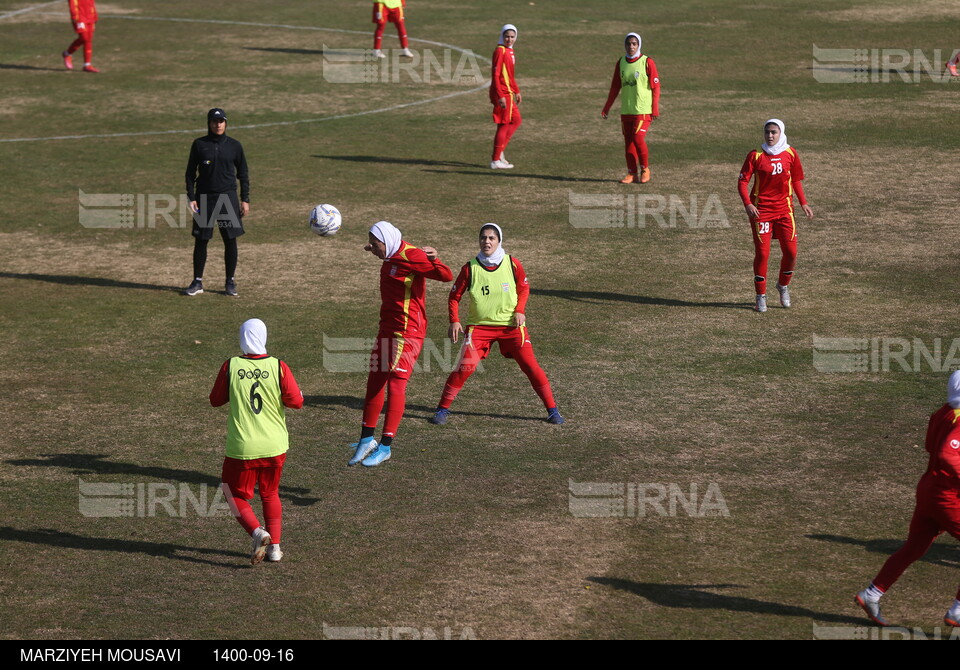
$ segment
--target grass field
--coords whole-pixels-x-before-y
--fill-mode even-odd
[[[820,625],[848,632],[867,622],[851,601],[906,535],[915,484],[926,464],[922,445],[927,416],[943,402],[947,368],[959,367],[957,311],[956,119],[960,82],[874,70],[878,83],[819,84],[812,62],[815,47],[953,53],[960,9],[946,1],[645,2],[449,2],[411,0],[407,20],[413,50],[471,49],[484,75],[502,23],[518,25],[517,78],[524,91],[524,121],[508,152],[514,171],[487,169],[493,131],[486,92],[462,81],[331,83],[327,55],[371,46],[368,2],[100,3],[94,58],[102,75],[63,72],[59,52],[72,40],[65,2],[7,16],[36,3],[0,0],[0,203],[0,297],[6,429],[0,438],[1,594],[11,613],[1,631],[5,638],[320,638],[328,626],[400,627],[488,638],[811,638]],[[439,360],[413,377],[393,460],[373,470],[345,467],[360,421],[365,373],[333,371],[323,338],[372,338],[376,332],[378,262],[362,250],[370,223],[392,220],[412,244],[435,246],[454,271],[475,253],[479,224],[494,220],[504,227],[506,249],[523,261],[533,285],[527,316],[536,349],[568,423],[552,427],[516,364],[495,354],[462,391],[444,428],[427,424],[446,377]],[[195,513],[91,519],[81,513],[77,482],[174,485],[196,493],[217,486],[228,414],[206,400],[221,362],[237,352],[237,326],[255,316],[270,328],[269,351],[290,363],[307,398],[302,412],[287,412],[292,444],[283,481],[285,558],[277,565],[248,566],[249,540],[232,518]],[[222,296],[222,244],[211,242],[205,294],[187,299],[192,245],[188,227],[93,229],[78,224],[78,193],[180,194],[189,146],[213,106],[224,107],[249,159],[252,209],[240,247],[237,300]],[[780,117],[803,159],[814,221],[801,220],[793,310],[780,309],[772,286],[780,251],[772,252],[770,311],[752,312],[752,243],[735,187],[739,167],[769,117]],[[636,29],[662,77],[661,115],[649,133],[653,181],[625,188],[619,121],[598,118],[623,36]],[[585,519],[572,514],[571,481],[721,490],[728,515],[657,514]],[[960,561],[958,543],[947,537],[911,568],[883,602],[890,620],[932,632],[953,597]],[[653,195],[685,204],[719,202],[719,213],[705,225],[582,228],[572,202],[582,196]],[[864,338],[880,347],[942,346],[938,362],[835,374],[817,371],[813,337]],[[305,217],[321,201],[343,211],[344,230],[327,240],[309,234]],[[446,287],[429,286],[430,338],[443,351]],[[393,26],[387,26],[385,48],[397,45]]]

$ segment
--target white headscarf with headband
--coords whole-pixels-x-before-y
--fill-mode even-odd
[[[378,240],[384,243],[386,247],[385,258],[391,258],[399,250],[401,243],[401,233],[392,223],[385,221],[376,222],[368,231],[375,236]]]
[[[246,321],[241,325],[239,335],[241,351],[248,355],[266,355],[267,330],[265,324],[262,320],[254,318]]]
[[[765,134],[766,126],[772,123],[778,126],[780,130],[780,136],[778,141],[775,145],[771,146],[765,142],[760,145],[763,152],[769,155],[775,156],[789,148],[784,123],[780,120],[775,118],[766,121],[763,126]]]
[[[952,373],[948,381],[948,404],[955,409],[960,409],[960,370],[959,370]]]
[[[638,46],[636,55],[633,60],[635,60],[641,56],[641,50],[642,42],[641,37],[636,33],[632,32],[628,33],[624,39],[624,45],[626,50],[626,42],[631,36],[636,38],[638,42]],[[627,55],[629,61],[629,52]]]
[[[486,228],[491,227],[496,230],[499,240],[497,248],[491,255],[487,256],[483,255],[482,251],[477,254],[477,258],[480,263],[488,267],[495,267],[500,265],[505,255],[503,247],[503,234],[501,229],[496,223],[486,223],[481,227],[480,234]]]
[[[515,32],[516,36],[514,44],[518,38],[518,32],[516,27],[512,24],[505,24],[501,29],[498,44],[504,46],[503,35],[507,30],[512,30]],[[511,46],[507,48],[512,48]]]

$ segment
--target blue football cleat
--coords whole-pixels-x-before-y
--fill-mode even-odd
[[[446,424],[449,414],[449,410],[444,408],[438,408],[433,417],[428,421],[431,423],[437,425],[442,425]]]
[[[356,449],[353,457],[348,462],[348,466],[353,466],[359,463],[378,447],[378,443],[372,436],[361,439],[358,443],[354,443],[350,445]]]
[[[557,424],[557,425],[565,423],[565,419],[561,416],[557,408],[551,408],[548,412],[548,416],[547,421],[552,424]]]
[[[371,454],[362,460],[362,465],[366,467],[373,467],[378,465],[391,458],[391,448],[381,445],[379,445]]]

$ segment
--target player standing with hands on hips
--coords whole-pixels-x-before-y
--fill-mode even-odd
[[[282,507],[279,495],[279,485],[289,445],[284,408],[300,409],[303,405],[303,396],[289,367],[282,361],[268,355],[266,350],[267,332],[265,324],[260,319],[250,319],[242,324],[240,330],[240,345],[243,355],[230,358],[222,365],[210,395],[210,404],[215,407],[230,403],[226,451],[221,476],[225,498],[238,521],[252,538],[251,562],[256,565],[265,557],[273,563],[282,559],[281,545]],[[266,528],[261,526],[248,501],[254,498],[254,486],[259,489]]]
[[[526,274],[519,260],[505,253],[502,245],[503,233],[498,224],[488,223],[482,226],[479,235],[480,252],[463,266],[450,293],[448,304],[450,322],[449,337],[455,344],[463,334],[464,341],[456,368],[448,377],[436,411],[431,423],[441,425],[447,422],[450,407],[466,381],[474,372],[478,363],[487,357],[493,344],[498,343],[502,356],[516,360],[548,411],[547,422],[559,424],[566,422],[558,410],[548,378],[536,360],[526,323],[525,311],[530,290]],[[462,327],[459,315],[460,301],[465,292],[469,292],[470,303],[466,332]]]
[[[802,185],[804,173],[797,151],[787,143],[784,123],[778,119],[770,119],[763,126],[764,141],[759,151],[749,151],[739,175],[738,187],[751,227],[755,247],[754,276],[756,298],[755,311],[766,312],[766,277],[772,237],[778,239],[782,254],[777,288],[782,306],[789,309],[791,302],[788,286],[793,276],[797,253],[797,234],[793,200],[794,191],[808,220],[815,216],[807,202]],[[752,191],[749,185],[751,177],[755,177]]]
[[[949,378],[947,389],[947,403],[930,416],[924,447],[929,454],[927,470],[921,478],[916,489],[916,504],[906,543],[887,560],[869,586],[855,596],[855,600],[874,623],[883,626],[890,625],[882,616],[879,603],[881,598],[911,564],[926,554],[934,540],[945,531],[960,541],[960,371],[954,371]],[[944,617],[944,622],[949,626],[960,627],[960,588],[955,599]]]
[[[101,71],[92,65],[92,45],[95,28],[98,17],[94,0],[68,0],[73,27],[78,36],[62,54],[64,65],[68,70],[73,70],[72,54],[82,46],[83,47],[84,63],[83,72],[97,73]]]
[[[493,105],[493,119],[497,126],[490,169],[507,169],[515,167],[505,159],[504,152],[516,130],[520,127],[522,121],[519,109],[522,97],[514,75],[515,66],[514,45],[519,34],[514,24],[506,24],[501,29],[498,45],[492,56],[491,85],[489,91],[490,100]]]
[[[616,63],[607,100],[601,113],[602,118],[606,119],[612,106],[619,94],[621,99],[621,122],[625,146],[628,174],[620,182],[625,184],[650,182],[649,153],[645,138],[651,122],[659,117],[660,80],[654,60],[641,53],[641,37],[636,33],[628,33],[624,42],[626,53]]]
[[[249,180],[248,169],[242,145],[236,140],[226,135],[227,118],[223,109],[213,108],[207,114],[208,134],[195,140],[192,145],[185,174],[186,190],[194,216],[192,231],[195,241],[193,256],[194,280],[183,293],[190,296],[203,293],[202,279],[207,257],[207,246],[213,235],[214,225],[218,228],[224,244],[225,274],[225,295],[238,296],[234,275],[238,261],[237,238],[245,233],[241,219],[249,213]],[[240,198],[238,201],[236,189],[238,180],[240,185]]]
[[[371,227],[368,234],[368,243],[364,249],[383,261],[380,271],[381,310],[378,334],[371,354],[362,421],[360,440],[353,445],[355,452],[348,465],[376,466],[391,458],[391,447],[405,409],[406,387],[422,348],[427,326],[425,303],[426,278],[449,283],[453,278],[451,270],[439,260],[437,250],[431,247],[418,248],[402,240],[401,232],[389,222],[381,221]],[[373,437],[386,396],[386,413],[381,440],[377,442]]]

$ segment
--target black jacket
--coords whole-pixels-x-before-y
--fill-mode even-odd
[[[197,194],[212,193],[236,193],[236,181],[240,181],[240,199],[244,202],[249,202],[249,185],[248,168],[241,143],[225,134],[220,136],[209,134],[194,140],[191,149],[185,176],[187,194],[190,200],[197,200]]]

